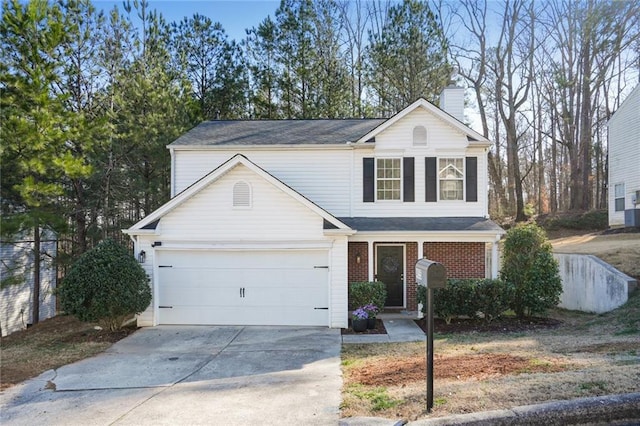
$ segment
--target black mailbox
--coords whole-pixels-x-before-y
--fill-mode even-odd
[[[446,287],[446,268],[440,263],[421,258],[416,264],[416,280],[418,284],[432,289]]]
[[[419,259],[415,266],[416,274],[416,282],[420,285],[426,287],[426,311],[427,315],[426,320],[427,329],[426,338],[426,355],[427,401],[427,412],[430,412],[433,407],[433,375],[434,347],[433,343],[434,325],[433,317],[434,313],[433,304],[433,289],[442,288],[446,288],[446,269],[442,264],[426,259]]]

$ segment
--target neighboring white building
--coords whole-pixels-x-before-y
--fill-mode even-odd
[[[613,227],[626,226],[640,226],[640,84],[628,96],[609,120],[608,149],[609,174],[608,181],[608,206],[609,226]]]
[[[387,307],[416,310],[415,262],[424,257],[444,263],[450,278],[497,277],[498,256],[497,243],[505,232],[488,218],[488,191],[487,153],[491,142],[461,122],[464,98],[458,88],[446,88],[442,101],[455,117],[420,99],[389,119],[307,120],[248,120],[203,122],[168,146],[171,154],[171,200],[126,231],[134,239],[135,251],[152,280],[153,304],[137,318],[140,325],[175,324],[319,325],[333,327],[348,327],[347,299],[349,282],[379,280],[387,284]]]
[[[16,239],[20,241],[0,241],[0,276],[3,282],[0,292],[0,326],[4,336],[25,328],[32,323],[33,289],[33,241],[27,240],[26,234]],[[40,276],[41,281],[39,319],[42,320],[56,316],[56,298],[53,293],[56,281],[56,270],[53,260],[56,256],[57,247],[53,232],[44,232],[40,250],[43,255],[41,259]]]

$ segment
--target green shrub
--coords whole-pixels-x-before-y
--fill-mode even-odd
[[[529,315],[542,314],[548,309],[557,305],[562,291],[562,285],[557,261],[552,257],[552,249],[543,230],[535,224],[527,224],[518,226],[509,230],[504,242],[502,264],[501,278],[514,286],[514,294],[511,307],[519,318]]]
[[[608,228],[608,212],[605,210],[594,210],[586,212],[571,212],[559,214],[555,216],[547,216],[549,215],[540,216],[537,221],[540,226],[547,230],[569,229],[580,230],[603,230]]]
[[[61,308],[66,312],[75,316],[82,321],[98,322],[111,330],[115,330],[121,327],[124,320],[128,316],[142,312],[148,307],[151,301],[151,292],[148,278],[145,272],[127,250],[112,240],[104,240],[93,249],[85,253],[74,263],[58,289],[57,293],[60,297]]]
[[[366,281],[362,282],[354,282],[350,283],[348,293],[348,306],[349,310],[354,310],[359,307],[372,303],[381,309],[385,306],[386,298],[387,297],[385,284],[379,281],[370,282]]]
[[[445,288],[434,290],[434,314],[449,324],[453,318],[464,316],[476,319],[481,312],[485,321],[489,322],[498,317],[509,308],[513,297],[512,285],[501,280],[481,279],[449,279]],[[417,299],[423,306],[423,312],[426,312],[426,287],[418,286]]]
[[[510,308],[514,296],[513,285],[504,281],[495,279],[482,279],[474,282],[474,307],[477,311],[482,313],[485,322],[489,322],[500,317],[504,312]]]

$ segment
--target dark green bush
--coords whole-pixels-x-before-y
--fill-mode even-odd
[[[514,296],[513,285],[504,281],[495,279],[481,279],[474,282],[474,309],[478,312],[482,312],[484,321],[488,323],[495,319],[499,318],[502,314],[510,308]]]
[[[370,282],[365,281],[363,282],[354,282],[350,283],[348,293],[348,306],[349,310],[353,310],[371,303],[381,309],[385,306],[386,298],[387,297],[385,284],[379,281]]]
[[[148,307],[151,301],[151,292],[147,275],[143,269],[126,249],[112,240],[104,240],[93,249],[83,254],[73,265],[63,280],[57,291],[60,298],[61,307],[65,312],[73,315],[82,321],[98,322],[111,330],[115,330],[121,327],[124,320],[128,316],[142,312]]]
[[[484,279],[449,279],[446,288],[434,290],[434,314],[448,324],[454,318],[464,316],[475,319],[481,312],[485,321],[489,322],[498,317],[509,308],[513,295],[512,286],[500,280]],[[419,285],[417,294],[418,302],[423,304],[423,312],[426,312],[426,288]]]
[[[501,278],[514,286],[514,294],[511,307],[519,318],[535,314],[542,314],[548,309],[557,305],[562,291],[562,285],[557,261],[552,257],[552,248],[543,230],[535,224],[527,224],[518,226],[509,230],[504,242],[502,264]]]
[[[537,221],[539,226],[540,226],[547,230],[569,229],[580,230],[603,230],[608,228],[608,212],[605,210],[593,210],[586,212],[572,212],[560,214],[553,216],[540,216]]]

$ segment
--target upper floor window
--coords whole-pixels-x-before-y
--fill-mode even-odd
[[[400,158],[378,158],[376,164],[376,186],[377,200],[401,200],[401,181],[402,177],[401,170],[401,162]]]
[[[243,181],[239,181],[234,184],[233,189],[233,208],[251,208],[251,188],[248,183]]]
[[[625,187],[624,183],[620,184],[615,184],[614,188],[615,198],[615,211],[624,211],[625,209]]]
[[[416,126],[413,130],[413,145],[416,146],[426,146],[427,144],[427,131],[425,127],[423,126]]]
[[[464,200],[464,158],[440,158],[438,168],[439,190],[440,200]]]

